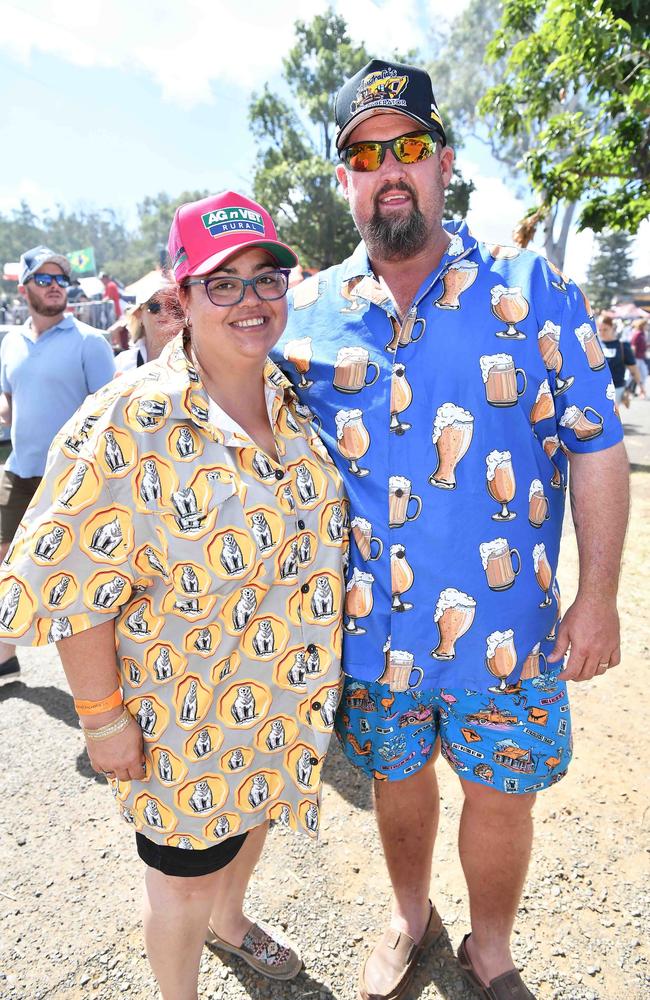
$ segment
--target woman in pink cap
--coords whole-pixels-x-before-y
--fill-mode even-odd
[[[46,476],[0,573],[0,637],[35,644],[57,642],[94,769],[108,777],[123,820],[135,831],[138,852],[146,865],[145,935],[148,955],[164,1000],[195,1000],[203,943],[238,956],[269,978],[292,979],[303,965],[295,948],[272,928],[243,914],[243,898],[271,822],[317,836],[321,773],[339,698],[343,576],[348,520],[341,479],[283,374],[267,357],[286,325],[289,270],[298,262],[293,251],[278,240],[272,220],[262,206],[231,192],[179,207],[170,232],[169,247],[184,326],[157,359],[123,375],[88,400],[52,443]]]

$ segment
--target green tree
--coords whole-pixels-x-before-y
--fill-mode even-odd
[[[325,268],[349,255],[359,239],[346,202],[339,192],[334,170],[337,157],[335,145],[334,104],[336,94],[343,82],[366,64],[371,57],[363,45],[354,45],[348,37],[346,21],[330,9],[307,23],[299,20],[295,26],[296,42],[284,61],[284,78],[292,100],[284,100],[266,87],[261,94],[254,94],[248,112],[253,132],[262,146],[253,181],[254,197],[268,208],[276,221],[280,237],[296,249],[304,266]],[[457,173],[450,189],[448,203],[450,211],[465,214],[472,186]]]
[[[522,163],[539,202],[529,212],[529,226],[535,226],[559,201],[580,202],[578,228],[615,229],[635,233],[650,210],[650,117],[650,43],[648,39],[650,8],[641,0],[504,0],[502,24],[488,50],[491,59],[504,65],[503,79],[488,90],[478,106],[481,113],[494,115],[498,137],[507,142],[534,132],[537,141],[526,150]]]
[[[632,260],[630,246],[632,240],[629,234],[618,231],[609,231],[597,238],[597,246],[589,266],[586,285],[587,293],[594,307],[599,310],[609,307],[615,300],[627,297],[632,278],[631,274]]]

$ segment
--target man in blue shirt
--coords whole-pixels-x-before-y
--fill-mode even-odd
[[[12,450],[0,478],[0,562],[5,555],[44,472],[48,449],[54,436],[89,394],[99,389],[113,377],[115,369],[112,351],[101,333],[65,314],[71,270],[68,259],[42,245],[23,253],[20,263],[20,289],[26,296],[30,317],[24,325],[10,330],[0,344],[0,421],[11,425]],[[0,680],[17,676],[20,670],[14,646],[3,642],[0,646]]]
[[[461,781],[465,799],[458,840],[469,893],[472,930],[459,947],[460,968],[483,997],[532,998],[513,963],[509,942],[530,856],[534,794],[565,775],[572,751],[566,680],[588,680],[620,662],[616,592],[628,504],[627,462],[610,382],[587,302],[578,288],[533,252],[477,242],[463,223],[442,224],[445,189],[451,179],[453,159],[427,74],[415,67],[374,60],[343,86],[336,101],[338,178],[363,241],[348,260],[299,284],[277,357],[289,373],[347,482],[353,540],[344,622],[344,687],[336,729],[348,758],[374,780],[376,814],[394,894],[389,927],[366,961],[359,982],[360,997],[397,999],[406,993],[422,950],[439,936],[443,925],[428,898],[439,805],[434,763],[438,747]],[[556,576],[568,467],[580,560],[579,594],[561,620]]]

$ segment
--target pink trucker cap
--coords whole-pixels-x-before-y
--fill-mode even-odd
[[[289,247],[278,240],[276,230],[270,215],[261,205],[236,193],[229,191],[194,202],[183,204],[176,211],[168,239],[168,250],[174,275],[178,283],[191,276],[207,274],[241,249],[259,247],[269,251],[281,267],[293,268],[298,262],[296,255]]]

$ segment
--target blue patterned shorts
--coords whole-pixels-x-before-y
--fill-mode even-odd
[[[440,737],[442,755],[461,778],[481,783],[511,794],[533,793],[554,784],[565,775],[572,753],[571,722],[566,684],[551,673],[511,685],[480,691],[461,689],[435,689],[392,692],[386,684],[356,680],[346,675],[342,697],[336,722],[336,732],[347,758],[370,777],[382,780],[401,780],[418,771],[432,755],[436,741]]]

